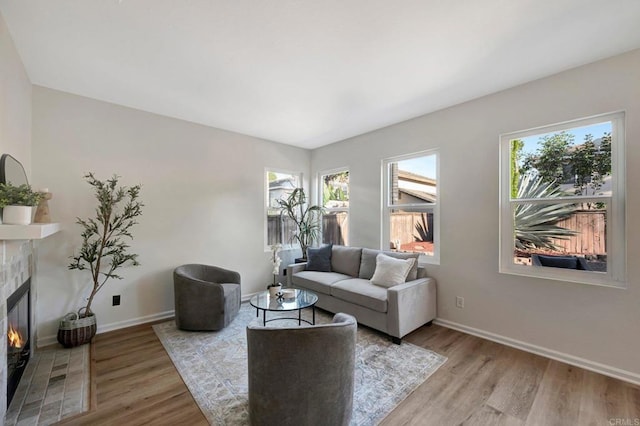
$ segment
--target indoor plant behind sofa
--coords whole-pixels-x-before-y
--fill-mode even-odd
[[[323,271],[307,270],[307,263],[294,264],[287,267],[288,286],[309,289],[318,295],[317,306],[331,312],[343,312],[353,315],[360,323],[388,334],[395,343],[400,343],[402,338],[412,331],[432,321],[436,315],[436,281],[426,276],[426,269],[416,264],[410,271],[405,282],[388,288],[372,284],[371,279],[375,273],[377,255],[381,253],[399,259],[413,258],[417,260],[419,253],[409,253],[386,252],[365,248],[338,246],[334,245],[330,249],[330,266]]]
[[[302,256],[302,261],[306,260],[308,247],[313,246],[315,242],[319,239],[321,226],[320,221],[323,212],[323,208],[317,205],[308,205],[306,195],[303,188],[295,188],[286,199],[278,199],[277,201],[281,209],[281,218],[288,217],[295,225],[296,229],[295,233],[291,237],[291,242],[297,241],[300,245]]]

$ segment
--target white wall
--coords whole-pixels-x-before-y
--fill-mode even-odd
[[[599,363],[615,375],[615,368],[625,370],[620,374],[640,382],[640,341],[637,334],[640,327],[640,263],[636,261],[640,245],[640,142],[640,49],[630,53],[585,66],[315,150],[312,154],[312,173],[345,165],[349,167],[351,188],[350,242],[356,246],[378,247],[380,243],[381,215],[381,160],[386,157],[435,148],[440,149],[441,261],[440,266],[428,266],[428,272],[438,280],[438,318],[463,327],[536,346],[552,356],[555,350],[565,357],[583,358],[594,368]],[[628,286],[625,290],[498,274],[499,154],[499,134],[619,110],[626,110],[627,154],[627,174]],[[465,309],[455,308],[455,296],[465,297]]]
[[[88,272],[67,271],[68,259],[80,245],[80,229],[74,218],[92,216],[95,202],[91,188],[81,177],[91,170],[102,180],[118,173],[125,185],[142,184],[141,198],[145,205],[139,224],[133,230],[132,251],[139,254],[142,267],[122,269],[123,280],[109,282],[93,302],[101,331],[171,314],[174,306],[172,272],[176,266],[186,263],[207,263],[239,271],[242,277],[244,295],[264,289],[271,279],[269,253],[264,252],[264,167],[303,171],[306,177],[310,164],[310,151],[190,123],[35,86],[33,90],[33,180],[35,186],[48,187],[53,194],[50,206],[53,220],[63,224],[63,231],[43,241],[40,246],[39,265],[39,343],[49,342],[57,330],[57,322],[62,315],[83,305],[80,293],[89,279]],[[111,307],[111,296],[122,294],[122,306]]]
[[[32,86],[10,36],[2,15],[0,15],[0,154],[8,153],[22,163],[29,177],[31,169],[31,94]]]

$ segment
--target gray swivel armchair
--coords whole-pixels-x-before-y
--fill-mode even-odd
[[[173,272],[175,303],[175,319],[177,327],[184,330],[200,331],[221,330],[235,318],[240,308],[241,298],[240,273],[213,266],[194,264],[188,264],[177,267]]]
[[[352,414],[353,400],[357,320],[353,317],[343,313],[337,313],[331,324],[288,328],[280,328],[251,325],[247,327],[249,412],[251,425],[348,425]]]

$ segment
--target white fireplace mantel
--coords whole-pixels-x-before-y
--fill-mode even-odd
[[[47,223],[45,224],[17,225],[0,225],[0,240],[36,240],[45,238],[56,233],[61,230],[61,223]]]

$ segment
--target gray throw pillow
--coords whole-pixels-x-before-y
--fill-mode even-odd
[[[332,244],[316,248],[307,248],[307,261],[306,270],[312,271],[325,272],[332,272],[331,266]]]
[[[361,262],[359,270],[359,278],[364,279],[370,280],[373,276],[376,266],[376,257],[382,251],[367,248],[363,248],[362,251]]]
[[[332,250],[333,252],[331,262],[331,268],[333,272],[336,272],[354,277],[358,277],[361,260],[361,255],[362,249],[358,247],[353,247],[337,245],[334,245]]]

